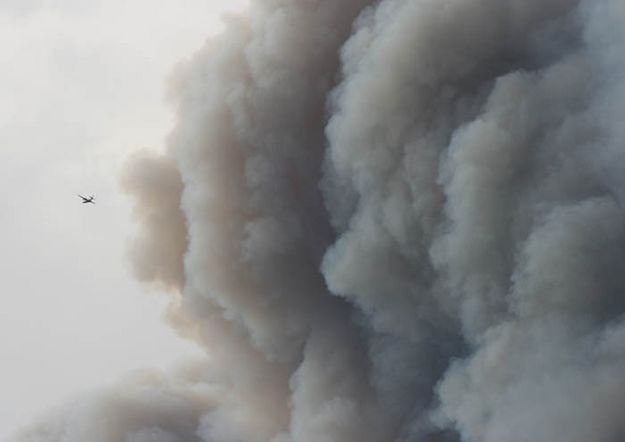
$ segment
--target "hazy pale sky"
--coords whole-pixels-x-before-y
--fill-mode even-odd
[[[199,352],[192,345],[177,338],[161,319],[166,300],[162,294],[151,292],[134,281],[125,256],[127,241],[133,231],[130,200],[120,192],[120,171],[131,151],[142,148],[161,149],[172,122],[173,111],[165,104],[166,81],[175,63],[189,56],[202,45],[206,38],[220,29],[220,12],[244,7],[245,1],[178,0],[0,0],[0,239],[3,248],[0,257],[3,296],[0,311],[0,440],[6,437],[19,426],[74,395],[110,383],[136,369],[152,367],[167,368],[178,359]],[[97,205],[81,205],[77,193],[96,195]]]

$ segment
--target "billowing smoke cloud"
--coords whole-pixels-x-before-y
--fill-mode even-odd
[[[139,155],[131,162],[123,182],[134,198],[142,230],[131,251],[138,278],[173,289],[170,317],[177,330],[206,347],[207,361],[187,366],[168,379],[152,375],[127,381],[115,390],[81,399],[19,435],[17,441],[239,442],[534,441],[615,441],[625,439],[625,211],[625,126],[620,122],[625,109],[624,4],[617,0],[256,0],[245,15],[231,19],[224,34],[212,40],[176,73],[171,95],[179,113],[164,156]]]

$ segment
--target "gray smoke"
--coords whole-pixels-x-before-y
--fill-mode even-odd
[[[237,442],[308,442],[465,441],[469,442],[578,441],[611,442],[625,440],[625,214],[625,126],[621,120],[625,112],[625,2],[613,0],[255,0],[246,14],[230,19],[223,34],[213,39],[176,73],[170,93],[179,116],[164,156],[141,154],[131,161],[123,183],[134,197],[142,231],[130,250],[139,279],[172,289],[171,323],[181,334],[205,346],[208,360],[186,366],[170,377],[151,375],[125,382],[116,389],[80,399],[23,432],[16,441]]]

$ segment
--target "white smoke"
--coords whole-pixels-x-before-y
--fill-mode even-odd
[[[621,408],[625,405],[625,269],[624,159],[625,59],[623,55],[625,4],[616,0],[293,0],[256,0],[245,15],[234,19],[176,74],[171,94],[178,111],[178,123],[164,157],[137,156],[126,171],[125,188],[134,196],[143,231],[131,248],[138,278],[173,289],[171,323],[182,334],[203,344],[208,359],[167,378],[133,379],[113,390],[77,402],[18,435],[16,441],[242,442],[427,441],[613,441],[625,438]]]

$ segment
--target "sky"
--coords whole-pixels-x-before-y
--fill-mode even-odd
[[[221,30],[221,12],[243,8],[245,1],[167,0],[109,0],[0,0],[0,221],[2,304],[0,311],[0,440],[41,413],[84,391],[105,386],[135,370],[146,368],[168,369],[177,359],[199,355],[198,348],[176,336],[162,318],[167,301],[164,295],[135,282],[126,257],[129,239],[137,227],[132,218],[132,201],[121,191],[120,176],[129,156],[138,149],[162,150],[164,141],[173,124],[173,110],[166,100],[167,80],[176,64],[199,49],[207,37]],[[95,195],[97,205],[81,205],[78,194]]]

